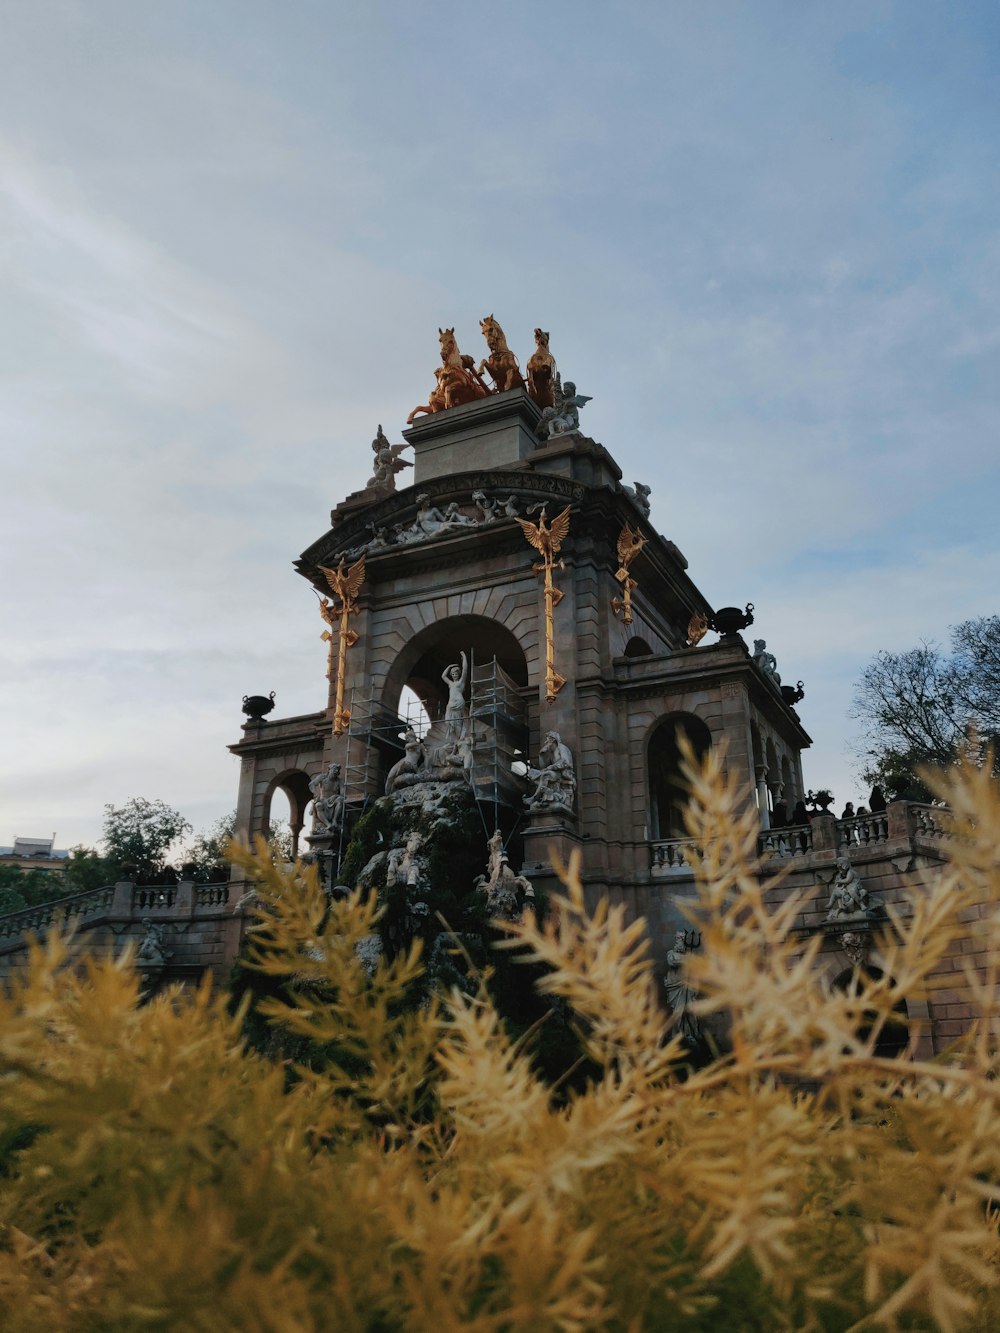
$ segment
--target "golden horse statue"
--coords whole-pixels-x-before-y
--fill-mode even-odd
[[[477,374],[481,376],[484,370],[488,371],[497,392],[524,387],[525,381],[521,374],[517,358],[508,345],[504,332],[492,314],[481,320],[481,328],[490,350],[490,355],[480,363]]]
[[[474,358],[460,353],[453,328],[439,329],[442,365],[435,370],[437,383],[431,393],[427,404],[414,407],[407,419],[407,424],[412,424],[416,416],[421,413],[431,414],[488,396],[491,392],[481,378],[481,371],[474,370]]]
[[[528,381],[528,392],[537,405],[541,408],[554,407],[554,382],[556,374],[556,362],[549,348],[549,333],[537,327],[534,331],[536,347],[527,363]]]

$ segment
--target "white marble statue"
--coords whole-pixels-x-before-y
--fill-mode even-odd
[[[386,795],[390,795],[397,787],[408,785],[417,780],[418,772],[424,763],[425,757],[423,744],[412,728],[407,728],[403,739],[404,747],[404,755],[389,771],[385,788]]]
[[[387,493],[395,490],[395,474],[412,464],[399,456],[409,445],[392,445],[386,437],[380,423],[376,438],[371,442],[374,456],[373,475],[366,485],[366,489]]]
[[[554,390],[554,406],[544,408],[538,432],[542,439],[550,439],[564,435],[579,433],[579,409],[592,400],[590,396],[577,394],[575,382],[567,381],[563,386],[557,371]]]
[[[651,508],[649,498],[652,488],[636,480],[633,487],[623,485],[624,492],[629,495],[638,509],[645,517],[649,518]]]
[[[446,740],[455,743],[460,741],[468,729],[468,712],[465,700],[465,690],[468,679],[468,658],[463,650],[460,655],[460,663],[450,664],[441,675],[448,690],[448,697],[444,717]]]
[[[150,917],[144,917],[141,923],[145,931],[144,937],[140,943],[137,954],[138,967],[162,967],[172,956],[172,951],[165,948],[165,925],[153,922]]]
[[[674,1028],[690,1042],[698,1043],[702,1037],[701,1026],[691,1009],[692,1002],[696,997],[696,993],[687,980],[684,974],[685,960],[689,950],[688,931],[679,928],[676,932],[674,945],[667,953],[664,979],[667,1001],[671,1008]]]
[[[539,752],[539,768],[529,768],[528,775],[535,783],[535,790],[523,799],[528,810],[561,810],[572,811],[576,788],[576,780],[574,762],[570,749],[561,739],[558,732],[551,731],[546,734],[544,742]]]
[[[341,769],[339,764],[332,762],[326,772],[315,775],[309,783],[309,789],[313,799],[313,834],[328,834],[338,832],[343,824],[346,800],[346,796],[340,777]]]
[[[515,920],[521,920],[523,908],[533,904],[535,895],[531,882],[522,875],[516,875],[510,865],[503,847],[501,831],[497,828],[487,843],[488,853],[488,864],[487,875],[478,877],[475,888],[485,894],[487,908],[492,916]]]
[[[881,903],[869,895],[860,878],[847,857],[842,855],[837,858],[837,871],[832,883],[827,908],[826,921],[835,921],[843,918],[860,917],[871,917],[879,914]]]

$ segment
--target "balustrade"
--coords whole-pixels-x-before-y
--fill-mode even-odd
[[[948,813],[944,807],[910,802],[908,809],[912,828],[918,836],[937,839],[949,837],[950,833],[941,816]]]
[[[837,837],[839,846],[857,846],[862,847],[887,842],[889,834],[888,816],[885,812],[880,812],[837,821]]]
[[[782,858],[806,854],[813,849],[813,833],[810,825],[798,825],[771,829],[763,831],[758,840],[758,853],[762,855],[769,852],[772,857]]]
[[[693,852],[696,846],[692,839],[660,841],[650,844],[651,868],[653,873],[664,873],[690,871],[693,863],[688,854]]]
[[[202,885],[197,886],[196,895],[196,902],[198,906],[218,906],[228,903],[230,887],[228,883],[218,883],[214,884]]]
[[[106,886],[44,904],[38,905],[0,917],[0,938],[11,938],[30,932],[38,932],[50,926],[58,919],[67,920],[104,910],[111,906],[114,895],[114,886]]]
[[[163,885],[161,886],[133,886],[131,903],[133,911],[144,911],[154,909],[169,909],[173,907],[176,897],[176,885]]]

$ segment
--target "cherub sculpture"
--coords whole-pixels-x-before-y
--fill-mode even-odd
[[[870,897],[860,878],[847,857],[842,855],[837,858],[837,871],[832,884],[827,906],[826,920],[830,921],[848,917],[869,917],[878,916],[882,909],[881,900]]]
[[[575,382],[567,381],[564,386],[557,371],[555,378],[553,406],[544,409],[538,432],[542,439],[549,439],[564,435],[579,433],[579,409],[592,400],[591,396],[577,394]]]
[[[412,465],[409,461],[398,456],[409,446],[405,444],[394,445],[390,443],[379,423],[377,437],[371,442],[374,455],[373,475],[366,485],[366,489],[388,492],[395,491],[395,474]]]

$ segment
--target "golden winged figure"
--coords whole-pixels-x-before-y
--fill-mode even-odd
[[[623,527],[618,539],[617,548],[619,563],[621,567],[616,577],[623,582],[623,571],[627,572],[629,566],[645,546],[647,539],[640,535],[639,531],[626,523]]]
[[[359,591],[365,580],[365,556],[363,555],[345,571],[345,560],[342,558],[336,570],[320,566],[320,571],[324,576],[330,589],[341,601],[344,605],[353,605]]]
[[[537,525],[523,519],[517,519],[529,544],[539,551],[545,561],[553,561],[558,552],[569,530],[571,506],[567,506],[550,524],[546,525],[546,511],[543,505]]]

